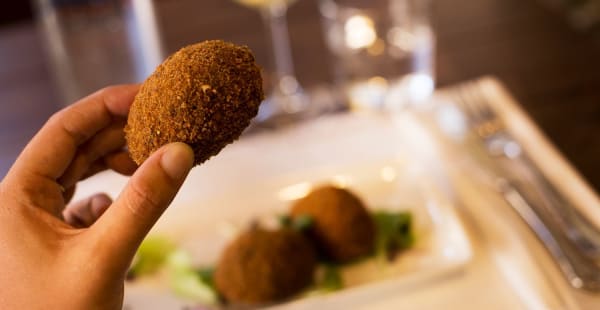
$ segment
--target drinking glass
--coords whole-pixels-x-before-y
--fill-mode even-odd
[[[153,2],[148,0],[35,0],[38,19],[45,41],[51,67],[64,102],[69,103],[110,84],[141,82],[149,75],[162,60],[164,56],[161,40],[156,21]]]
[[[309,99],[295,76],[287,23],[287,8],[296,0],[233,0],[243,5],[259,10],[266,29],[270,36],[270,42],[272,46],[272,60],[273,58],[272,70],[266,77],[267,83],[269,90],[266,99],[261,105],[256,121],[259,123],[272,123],[277,124],[290,122],[295,119],[307,116],[309,104]]]
[[[430,96],[434,89],[434,35],[429,23],[428,15],[430,2],[426,0],[373,0],[369,1],[351,0],[320,0],[320,12],[322,17],[325,40],[332,54],[338,75],[338,85],[352,109],[399,109],[409,104],[423,102]]]

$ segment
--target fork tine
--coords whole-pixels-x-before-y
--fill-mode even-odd
[[[477,126],[481,121],[481,116],[476,102],[476,98],[473,98],[471,89],[475,86],[473,82],[467,82],[461,90],[463,94],[464,102],[465,109],[467,114],[471,117],[471,121]]]
[[[464,95],[464,91],[463,89],[466,85],[462,84],[456,87],[447,93],[452,100],[455,105],[465,114],[467,114],[465,116],[469,117],[469,114],[467,110],[466,103],[467,101]]]
[[[463,84],[457,89],[455,99],[457,106],[464,112],[467,119],[471,126],[480,137],[485,138],[493,135],[499,131],[503,126],[501,121],[493,110],[489,104],[489,100],[481,88],[477,81],[470,81]]]
[[[476,125],[480,125],[485,122],[489,121],[490,116],[486,109],[486,101],[482,100],[481,96],[478,91],[478,85],[474,82],[470,82],[468,89],[466,89],[467,93],[467,101],[472,112],[472,113],[476,119]]]
[[[490,121],[495,120],[497,116],[490,105],[489,100],[479,84],[478,84],[471,88],[473,97],[472,99],[475,105],[477,105],[479,109],[479,113],[483,119]]]
[[[482,116],[480,110],[477,106],[477,98],[473,98],[472,89],[477,85],[473,82],[469,81],[462,85],[458,89],[459,105],[467,116],[468,120],[476,126],[482,122]]]
[[[454,100],[456,107],[462,110],[472,131],[479,137],[479,145],[485,146],[488,156],[498,156],[517,161],[519,166],[509,165],[502,165],[498,171],[494,171],[495,164],[488,167],[491,176],[496,176],[503,184],[499,191],[505,199],[529,225],[548,250],[571,285],[576,288],[582,288],[592,291],[600,291],[600,267],[596,264],[597,256],[597,249],[600,249],[600,231],[591,223],[586,218],[546,177],[544,171],[530,158],[526,149],[521,151],[521,146],[504,123],[500,115],[493,109],[492,100],[478,82],[467,82],[448,92]],[[517,153],[509,154],[506,147],[511,145],[517,147]],[[518,173],[514,175],[508,171],[515,168]],[[521,169],[528,169],[527,174],[522,174]]]

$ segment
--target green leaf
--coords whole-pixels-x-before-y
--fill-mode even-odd
[[[202,268],[196,271],[202,281],[208,285],[209,285],[214,288],[215,287],[214,280],[214,276],[215,268],[213,267],[209,267],[205,268]]]
[[[307,215],[300,215],[296,217],[294,217],[291,227],[295,230],[301,232],[306,230],[310,228],[314,223],[313,219],[311,216]]]
[[[213,305],[217,303],[219,299],[214,287],[203,282],[198,274],[194,272],[184,273],[178,272],[171,275],[171,288],[175,294],[181,297],[187,298],[206,305]]]
[[[202,269],[198,271],[193,266],[191,257],[186,251],[177,248],[176,245],[164,237],[158,236],[151,236],[142,243],[136,254],[136,258],[130,270],[130,276],[136,277],[156,272],[160,269],[164,269],[167,273],[169,278],[169,285],[172,291],[179,296],[185,298],[190,299],[205,305],[213,305],[218,303],[219,297],[212,280],[213,268]]]
[[[192,260],[191,256],[185,251],[181,249],[177,249],[170,254],[167,258],[166,263],[165,261],[166,269],[171,273],[177,272],[182,273],[188,273],[193,271]]]
[[[163,236],[149,236],[141,244],[135,256],[134,261],[129,271],[129,276],[136,277],[153,273],[160,269],[168,257],[176,248],[175,244],[165,237]]]
[[[343,280],[340,273],[338,265],[327,264],[323,266],[323,274],[321,280],[317,283],[318,289],[324,292],[329,292],[336,291],[342,289],[344,285]]]
[[[279,216],[279,222],[282,228],[290,228],[299,232],[305,231],[310,228],[314,223],[313,218],[309,215],[302,214],[297,216],[292,217],[288,215],[283,215]]]
[[[292,222],[291,218],[289,215],[285,214],[279,216],[279,225],[280,223],[281,227],[288,228],[291,226]]]
[[[413,245],[415,239],[412,230],[412,214],[408,212],[377,211],[372,214],[376,227],[376,251],[377,255],[385,257],[390,260],[393,260],[400,251]]]
[[[170,279],[170,286],[173,292],[179,296],[199,302],[205,305],[212,305],[218,303],[219,298],[212,279],[213,269],[209,268],[197,270],[193,267],[191,258],[189,254],[182,250],[176,250],[168,258],[166,262],[166,266]]]

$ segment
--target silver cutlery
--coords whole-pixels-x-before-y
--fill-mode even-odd
[[[600,266],[595,262],[600,256],[600,231],[583,216],[558,190],[545,176],[538,166],[529,156],[522,146],[506,128],[503,121],[491,107],[488,98],[477,82],[467,82],[448,92],[448,94],[462,111],[466,114],[469,125],[481,142],[485,153],[498,162],[500,169],[490,169],[487,173],[494,179],[493,186],[530,227],[552,256],[567,279],[573,287],[594,291],[600,291]],[[519,177],[514,177],[514,173],[520,173]]]

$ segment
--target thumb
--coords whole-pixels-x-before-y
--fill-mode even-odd
[[[98,242],[103,253],[108,254],[108,259],[114,263],[113,267],[126,268],[133,257],[137,248],[149,231],[171,202],[194,164],[194,154],[191,148],[183,143],[173,143],[162,147],[150,156],[137,170],[112,206],[108,208],[92,227],[90,233],[99,238]]]

